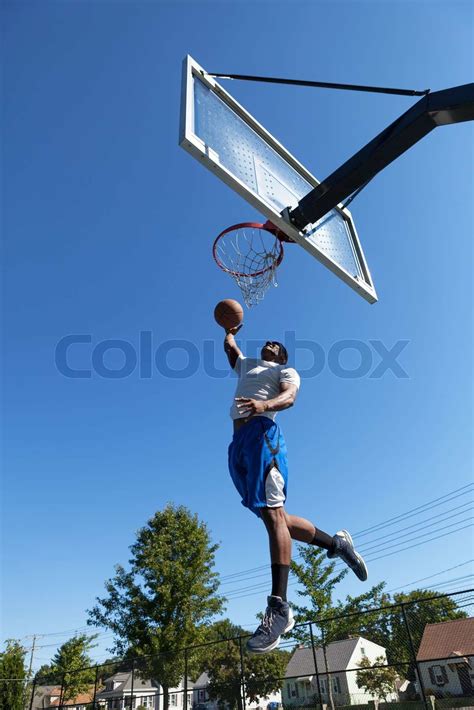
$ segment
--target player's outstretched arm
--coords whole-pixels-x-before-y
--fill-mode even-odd
[[[242,324],[234,328],[226,329],[226,333],[224,341],[224,349],[227,355],[231,368],[234,369],[238,358],[243,355],[236,343],[234,336],[239,331],[242,326]]]

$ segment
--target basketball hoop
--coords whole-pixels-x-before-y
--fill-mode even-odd
[[[276,271],[284,256],[282,241],[290,241],[288,237],[269,221],[264,224],[255,222],[246,222],[234,225],[222,231],[215,240],[213,247],[213,256],[218,266],[235,280],[241,291],[244,301],[248,307],[257,305],[271,285],[277,286]]]

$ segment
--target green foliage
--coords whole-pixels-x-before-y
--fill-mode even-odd
[[[405,619],[401,607],[393,607],[390,613],[390,642],[386,649],[389,660],[406,661],[408,665],[406,677],[412,680],[416,679],[414,668],[412,661],[407,626],[408,625],[414,648],[418,650],[426,624],[439,623],[461,618],[465,618],[467,614],[457,606],[455,598],[447,597],[433,598],[438,594],[434,591],[417,589],[406,593],[402,592],[394,595],[392,603],[397,604],[405,603]]]
[[[454,597],[431,598],[438,596],[433,590],[414,590],[408,593],[398,593],[392,597],[384,590],[386,582],[381,582],[359,596],[354,597],[348,596],[345,601],[333,602],[334,589],[345,573],[334,574],[334,562],[327,563],[325,552],[317,548],[297,546],[303,560],[300,564],[292,562],[291,569],[303,588],[298,594],[310,603],[305,607],[294,605],[297,623],[313,620],[314,643],[323,645],[352,636],[362,636],[386,648],[388,663],[406,663],[404,674],[411,680],[415,679],[408,625],[414,648],[418,649],[426,624],[442,622],[465,617],[465,612],[458,608]],[[310,640],[307,628],[295,629],[294,636],[307,644]],[[396,604],[406,604],[404,610]]]
[[[206,525],[183,506],[177,507],[170,504],[162,511],[158,511],[138,533],[136,541],[131,547],[130,567],[128,571],[118,564],[115,576],[104,584],[108,595],[97,599],[97,603],[89,613],[88,623],[111,630],[115,637],[114,651],[126,658],[138,658],[136,666],[142,677],[157,678],[165,690],[165,704],[167,700],[167,689],[178,683],[184,672],[184,654],[180,649],[199,643],[202,637],[202,629],[223,607],[223,598],[217,595],[218,575],[213,572],[215,553],[219,545],[213,545]]]
[[[398,677],[397,671],[394,667],[385,665],[387,661],[384,656],[378,656],[372,664],[368,658],[363,658],[359,664],[360,668],[364,670],[357,671],[356,678],[357,685],[373,696],[384,701],[395,691],[395,684]],[[378,668],[373,666],[384,666]]]
[[[62,680],[58,672],[53,669],[51,665],[47,664],[43,664],[39,669],[36,674],[36,681],[38,685],[60,685]]]
[[[241,710],[242,706],[241,689],[241,665],[240,646],[238,637],[248,636],[248,632],[226,619],[215,623],[207,630],[206,641],[215,641],[212,645],[204,647],[201,654],[200,663],[200,672],[206,670],[208,674],[210,683],[208,690],[210,698],[228,704],[230,710]],[[242,642],[244,672],[248,701],[259,702],[260,698],[268,696],[272,692],[280,690],[290,653],[277,651],[259,656],[248,654],[245,648],[245,637]]]
[[[23,710],[25,695],[25,689],[27,678],[27,671],[25,667],[25,650],[17,640],[10,639],[5,642],[5,650],[0,653],[0,710]]]
[[[336,585],[346,576],[347,569],[335,574],[335,562],[328,562],[325,551],[313,546],[306,546],[298,545],[297,550],[302,559],[302,563],[291,562],[291,571],[303,588],[296,593],[310,604],[304,607],[296,604],[292,604],[297,624],[317,618],[322,619],[335,614],[332,599]],[[301,643],[308,643],[310,639],[309,631],[305,627],[294,630],[294,635]],[[331,636],[337,632],[328,621],[323,630],[326,640],[333,640]],[[315,643],[322,642],[322,636],[318,634],[315,627]]]
[[[95,670],[92,666],[92,661],[88,652],[97,645],[94,641],[98,635],[79,634],[66,641],[59,649],[53,657],[50,669],[52,677],[56,678],[63,687],[63,699],[65,703],[75,698],[78,694],[87,692],[94,683],[95,679]]]

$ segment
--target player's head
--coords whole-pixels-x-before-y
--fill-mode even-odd
[[[267,361],[276,362],[280,364],[286,364],[288,360],[288,354],[286,349],[284,345],[277,341],[266,341],[266,342],[262,349],[261,354],[261,359]]]

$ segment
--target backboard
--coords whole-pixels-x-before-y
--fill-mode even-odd
[[[188,55],[183,62],[180,137],[180,145],[219,177],[294,241],[322,263],[370,303],[375,303],[377,297],[351,214],[340,206],[333,209],[314,224],[309,224],[301,231],[288,220],[288,210],[297,206],[300,200],[319,184],[318,180],[302,165],[259,123]]]

